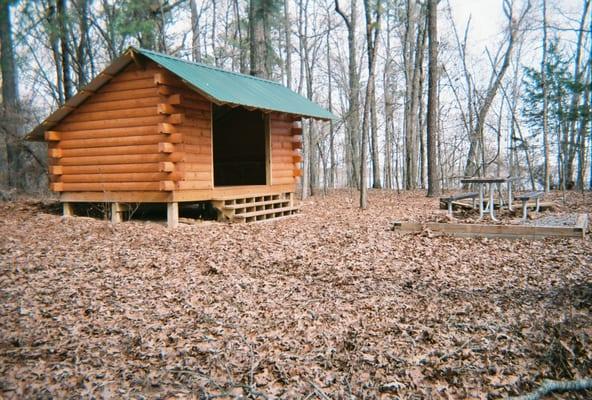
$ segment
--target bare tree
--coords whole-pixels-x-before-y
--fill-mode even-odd
[[[464,174],[467,176],[474,176],[475,174],[484,175],[486,166],[484,155],[484,130],[488,113],[510,63],[513,49],[523,21],[531,7],[530,0],[517,18],[514,14],[513,3],[511,0],[504,0],[503,5],[504,13],[508,21],[508,42],[499,71],[493,70],[491,83],[486,91],[482,101],[477,112],[475,126],[471,128],[469,137],[470,143]],[[481,159],[479,162],[479,155]]]
[[[438,143],[437,145],[438,131],[438,67],[438,45],[437,22],[437,0],[428,0],[428,14],[429,62],[428,104],[427,117],[427,139],[428,155],[427,159],[428,179],[428,196],[432,197],[440,195],[440,180],[438,174],[437,157]]]
[[[348,86],[349,90],[348,94],[349,106],[347,113],[346,146],[346,164],[349,186],[360,186],[358,176],[360,161],[358,160],[359,156],[360,141],[359,124],[359,75],[357,69],[357,58],[356,41],[355,37],[356,33],[357,17],[357,0],[352,0],[350,16],[348,17],[340,7],[338,0],[335,0],[335,7],[336,11],[343,19],[347,28],[348,36]]]

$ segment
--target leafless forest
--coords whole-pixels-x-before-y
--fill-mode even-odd
[[[431,221],[455,219],[441,211],[438,196],[461,187],[460,177],[512,176],[517,190],[540,190],[553,206],[543,217],[591,213],[592,207],[592,21],[590,0],[503,0],[483,2],[488,20],[461,13],[478,2],[449,0],[0,0],[0,65],[2,92],[0,127],[0,398],[39,398],[432,399],[497,399],[533,394],[522,399],[591,398],[592,376],[592,243],[590,239],[509,240],[443,237],[428,230],[406,235],[391,229],[395,220]],[[27,141],[24,135],[80,90],[131,45],[218,67],[277,81],[333,112],[333,121],[302,121],[301,215],[250,224],[184,220],[176,230],[154,220],[116,224],[86,215],[67,219],[48,188],[47,144]],[[535,391],[553,384],[549,380],[577,385],[547,397]],[[473,224],[475,211],[455,211]]]
[[[200,62],[276,80],[331,110],[339,119],[331,123],[306,122],[302,187],[304,197],[321,189],[337,187],[414,189],[431,187],[430,195],[458,185],[459,176],[518,175],[524,188],[588,188],[590,184],[590,87],[592,46],[589,1],[505,0],[490,6],[493,20],[499,14],[499,25],[485,43],[476,41],[479,28],[487,21],[454,18],[454,9],[465,5],[451,1],[300,1],[173,1],[141,0],[108,2],[87,0],[29,1],[2,1],[1,15],[3,120],[0,159],[0,185],[31,191],[46,190],[44,148],[21,140],[26,131],[76,92],[130,45],[161,51]]]

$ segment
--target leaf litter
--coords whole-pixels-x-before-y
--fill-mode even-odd
[[[86,217],[64,218],[48,212],[47,206],[31,201],[0,203],[0,397],[7,398],[206,398],[367,399],[494,399],[529,392],[545,379],[574,379],[592,376],[592,245],[589,238],[578,240],[515,241],[403,235],[389,230],[394,219],[431,219],[440,213],[437,199],[427,199],[424,192],[371,191],[368,211],[356,208],[357,192],[341,190],[305,201],[300,216],[254,224],[185,224],[172,231],[157,223],[132,221],[116,225]],[[562,211],[590,212],[592,197],[572,193]],[[565,398],[587,398],[591,393],[559,395]]]

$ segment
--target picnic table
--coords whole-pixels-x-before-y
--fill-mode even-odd
[[[492,220],[496,221],[494,209],[494,193],[495,185],[506,183],[508,184],[508,207],[511,212],[512,210],[512,182],[516,178],[508,177],[474,177],[470,178],[465,178],[461,179],[461,183],[475,184],[479,184],[479,205],[480,219],[484,217],[484,212],[488,211]],[[487,209],[484,209],[484,186],[489,184],[489,200]],[[500,195],[500,206],[503,205],[503,199]]]

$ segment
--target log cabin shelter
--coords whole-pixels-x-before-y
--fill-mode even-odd
[[[160,53],[131,47],[114,61],[85,87],[28,134],[27,140],[48,142],[50,189],[58,193],[65,215],[71,215],[75,203],[93,202],[110,203],[112,221],[118,222],[130,204],[145,203],[163,203],[167,205],[168,226],[177,225],[179,204],[210,201],[218,211],[219,219],[239,219],[247,222],[289,215],[299,211],[295,197],[296,187],[301,172],[301,118],[324,120],[335,119],[330,112],[278,83],[184,60]]]

